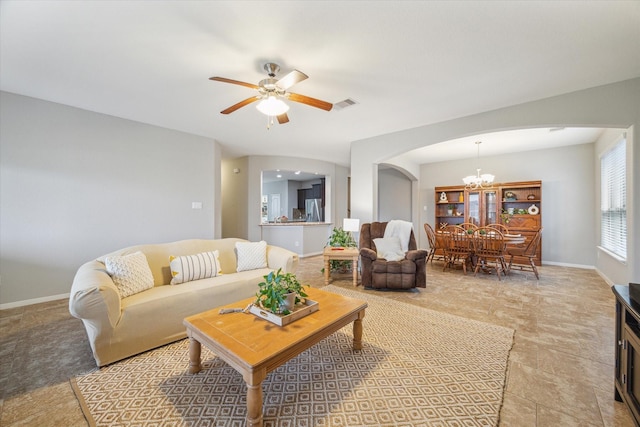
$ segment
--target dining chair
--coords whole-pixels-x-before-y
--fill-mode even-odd
[[[499,231],[504,235],[505,234],[509,234],[509,230],[508,227],[502,224],[496,223],[491,223],[493,224],[489,224],[485,227],[488,227],[493,228]]]
[[[539,274],[535,262],[539,245],[540,244],[543,227],[541,227],[536,233],[526,246],[520,247],[515,246],[508,249],[509,261],[507,269],[507,274],[510,273],[512,266],[518,267],[521,271],[523,270],[532,271],[535,275],[537,280],[539,280]],[[528,259],[528,264],[513,263],[514,257],[524,257]]]
[[[433,261],[436,250],[436,234],[432,227],[428,223],[424,223],[424,229],[428,239],[429,251],[426,260],[427,264],[430,259],[432,263]]]
[[[454,267],[457,263],[461,264],[464,273],[466,276],[467,265],[468,263],[472,264],[473,247],[472,246],[472,238],[463,227],[451,225],[444,229],[443,235],[445,242],[444,248],[445,258],[445,264],[443,270],[444,271],[449,267]]]
[[[501,280],[501,273],[506,275],[507,270],[505,261],[506,249],[506,245],[503,234],[498,230],[488,227],[481,227],[473,233],[473,251],[476,258],[476,263],[474,271],[474,277],[480,268],[487,272],[495,270],[499,280]]]
[[[474,231],[478,229],[479,228],[476,224],[469,222],[464,222],[458,225],[467,231],[470,230]]]

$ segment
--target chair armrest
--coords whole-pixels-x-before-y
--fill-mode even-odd
[[[82,320],[85,324],[89,323],[97,333],[106,329],[113,329],[119,320],[121,312],[120,295],[113,281],[106,271],[104,265],[97,261],[91,261],[81,266],[76,273],[71,289],[69,303],[69,311],[73,316]]]
[[[428,251],[424,250],[411,250],[405,253],[407,254],[405,255],[408,260],[415,261],[421,259],[426,259],[427,254],[428,256]]]
[[[371,249],[367,248],[361,248],[360,251],[360,256],[364,258],[366,258],[374,262],[377,258],[377,253]]]
[[[296,253],[277,246],[267,245],[267,263],[269,268],[275,270],[281,268],[284,273],[295,273],[297,269],[299,258]]]

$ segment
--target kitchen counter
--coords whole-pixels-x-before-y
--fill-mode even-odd
[[[299,257],[305,257],[323,254],[324,246],[326,246],[334,224],[325,222],[301,222],[290,221],[281,223],[261,223],[261,230],[262,240],[265,240],[268,244],[282,247],[297,253]]]
[[[282,222],[276,223],[272,222],[259,224],[262,226],[321,226],[332,225],[332,223],[320,222],[315,222],[297,221],[293,220],[293,221]]]

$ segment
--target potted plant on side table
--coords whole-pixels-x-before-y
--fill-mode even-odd
[[[346,231],[341,227],[334,227],[328,241],[328,246],[335,247],[357,247],[357,244],[350,232]],[[330,267],[331,271],[335,271],[340,270],[345,273],[349,269],[351,269],[352,261],[346,260],[330,260]],[[324,272],[324,267],[321,271]]]
[[[282,273],[280,268],[275,272],[271,272],[267,275],[263,276],[265,280],[259,284],[259,290],[256,297],[255,305],[265,308],[275,314],[280,314],[285,315],[290,314],[296,304],[300,303],[302,298],[306,298],[307,294],[304,292],[304,288],[293,273]]]

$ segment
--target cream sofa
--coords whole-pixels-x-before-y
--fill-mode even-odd
[[[236,242],[247,242],[241,239],[228,238],[215,240],[187,240],[170,243],[134,246],[120,250],[83,264],[77,272],[72,285],[69,304],[70,313],[83,321],[97,365],[102,366],[186,337],[183,319],[188,316],[255,295],[258,290],[258,285],[269,271],[281,268],[285,272],[295,272],[298,262],[298,254],[279,247],[267,245],[267,268],[237,272]],[[153,277],[154,287],[121,299],[117,288],[107,271],[104,263],[107,256],[132,254],[139,251],[145,254]],[[218,249],[222,275],[171,286],[170,256],[192,255]]]

